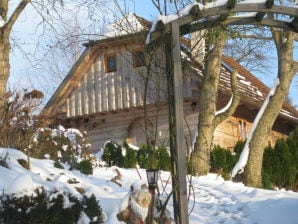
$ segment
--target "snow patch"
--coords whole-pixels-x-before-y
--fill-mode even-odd
[[[242,173],[247,163],[250,149],[249,146],[250,143],[256,128],[258,126],[260,119],[262,116],[265,110],[266,109],[270,99],[274,94],[279,84],[279,80],[278,77],[275,83],[275,84],[270,91],[267,96],[255,119],[248,137],[245,144],[242,152],[238,161],[232,171],[232,177],[235,177],[237,173]]]
[[[220,110],[215,112],[215,116],[217,116],[227,111],[230,107],[232,103],[233,99],[233,95],[232,95],[228,103],[227,105],[226,103],[226,106]]]
[[[31,191],[33,190],[34,186],[32,179],[32,177],[28,174],[22,174],[18,176],[9,184],[7,191],[8,189],[8,193],[12,194],[15,193],[22,193],[26,194],[26,191],[30,196],[32,193]]]

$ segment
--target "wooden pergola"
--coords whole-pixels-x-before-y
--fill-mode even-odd
[[[234,0],[227,0],[225,4],[219,5],[215,5],[216,1],[209,4],[214,4],[214,7],[211,6],[207,7],[197,3],[187,6],[180,14],[167,18],[169,22],[164,22],[166,18],[155,21],[148,35],[147,44],[150,44],[164,38],[166,41],[165,45],[166,53],[166,64],[168,87],[168,91],[170,139],[170,143],[172,162],[172,178],[174,211],[174,217],[177,224],[188,224],[188,210],[185,161],[185,148],[183,132],[183,75],[181,61],[180,36],[201,30],[219,26],[242,25],[269,26],[292,31],[298,33],[298,7],[275,5],[273,0],[268,0],[261,3],[245,3],[245,1],[238,3]],[[281,20],[283,16],[294,17],[291,21],[285,20]],[[254,16],[245,14],[255,12]],[[238,13],[242,14],[239,16],[230,16]],[[283,15],[278,17],[274,15]]]

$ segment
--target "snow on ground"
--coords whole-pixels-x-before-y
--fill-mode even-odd
[[[219,223],[234,224],[298,224],[298,193],[287,191],[273,191],[257,189],[246,187],[241,183],[234,183],[229,181],[225,181],[220,177],[215,174],[208,174],[207,176],[199,177],[192,177],[192,191],[189,202],[189,209],[191,213],[189,217],[190,223],[197,224],[215,224]],[[31,171],[28,171],[18,164],[17,159],[26,159],[26,155],[14,149],[6,149],[0,148],[0,156],[4,157],[5,153],[9,152],[8,161],[9,169],[0,166],[0,190],[8,193],[31,194],[33,189],[38,186],[43,186],[47,189],[58,189],[70,192],[80,197],[76,187],[84,188],[89,197],[93,192],[99,201],[103,211],[107,214],[106,224],[113,224],[122,223],[117,221],[116,216],[119,207],[122,200],[126,195],[132,183],[139,179],[138,172],[134,169],[126,169],[118,168],[122,176],[121,182],[122,188],[109,180],[115,176],[115,167],[100,167],[94,168],[94,174],[87,176],[82,174],[77,171],[71,171],[54,168],[53,161],[47,159],[43,160],[31,159]],[[171,180],[168,172],[161,172],[159,184],[159,188],[164,197],[171,191]],[[145,180],[146,178],[145,170],[140,170],[141,177]],[[171,199],[167,208],[172,212],[173,206]],[[71,179],[77,182],[74,184],[66,183]]]

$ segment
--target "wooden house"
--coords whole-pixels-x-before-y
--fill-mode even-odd
[[[112,30],[106,37],[99,40],[89,42],[85,44],[85,49],[64,80],[43,109],[42,114],[50,119],[51,124],[77,128],[88,133],[89,139],[95,151],[101,148],[106,141],[112,140],[121,144],[124,140],[137,145],[145,144],[145,117],[149,137],[159,145],[168,145],[168,110],[166,96],[165,63],[165,54],[161,47],[156,50],[152,58],[152,65],[150,69],[144,65],[145,61],[151,60],[146,57],[144,45],[146,33],[151,23],[133,14],[130,14],[119,22],[121,29]],[[238,84],[241,95],[241,101],[234,115],[218,126],[215,132],[214,143],[226,148],[233,147],[238,140],[245,140],[249,132],[256,114],[270,89],[248,71],[231,58],[224,56],[223,58],[218,101],[218,109],[223,108],[231,96],[230,85],[230,74],[234,69],[238,69]],[[186,142],[188,146],[192,143],[197,129],[198,115],[197,101],[200,90],[202,73],[200,69],[186,62],[184,68],[184,111],[185,123],[184,128]],[[268,144],[274,143],[276,139],[288,135],[298,122],[298,112],[289,103],[285,103],[283,108],[274,125]],[[145,102],[147,115],[144,117],[144,106]],[[183,39],[184,44],[189,44],[189,40]],[[144,85],[147,77],[149,81],[148,85]]]

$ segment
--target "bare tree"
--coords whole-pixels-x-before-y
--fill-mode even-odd
[[[267,98],[254,123],[254,127],[244,147],[243,153],[249,153],[247,164],[243,161],[240,160],[232,172],[234,176],[239,170],[245,166],[244,173],[244,180],[246,185],[256,187],[262,187],[262,176],[261,174],[264,149],[267,142],[267,138],[278,115],[288,94],[289,88],[293,78],[298,73],[298,62],[293,59],[293,44],[297,34],[289,31],[283,31],[278,29],[272,28],[272,35],[277,49],[278,63],[277,83],[268,95]],[[245,158],[246,156],[241,157]]]
[[[210,168],[210,155],[212,148],[212,144],[215,128],[227,118],[234,113],[238,105],[240,99],[237,86],[237,71],[233,71],[231,75],[231,80],[232,96],[226,110],[225,110],[220,113],[216,113],[216,109],[218,94],[219,77],[221,72],[222,50],[226,40],[228,37],[223,30],[216,28],[216,29],[207,31],[208,33],[205,39],[207,48],[206,53],[204,58],[203,79],[199,100],[199,110],[198,135],[194,149],[194,150],[191,156],[191,171],[200,175],[204,175],[208,173]],[[219,36],[218,33],[222,33]]]

